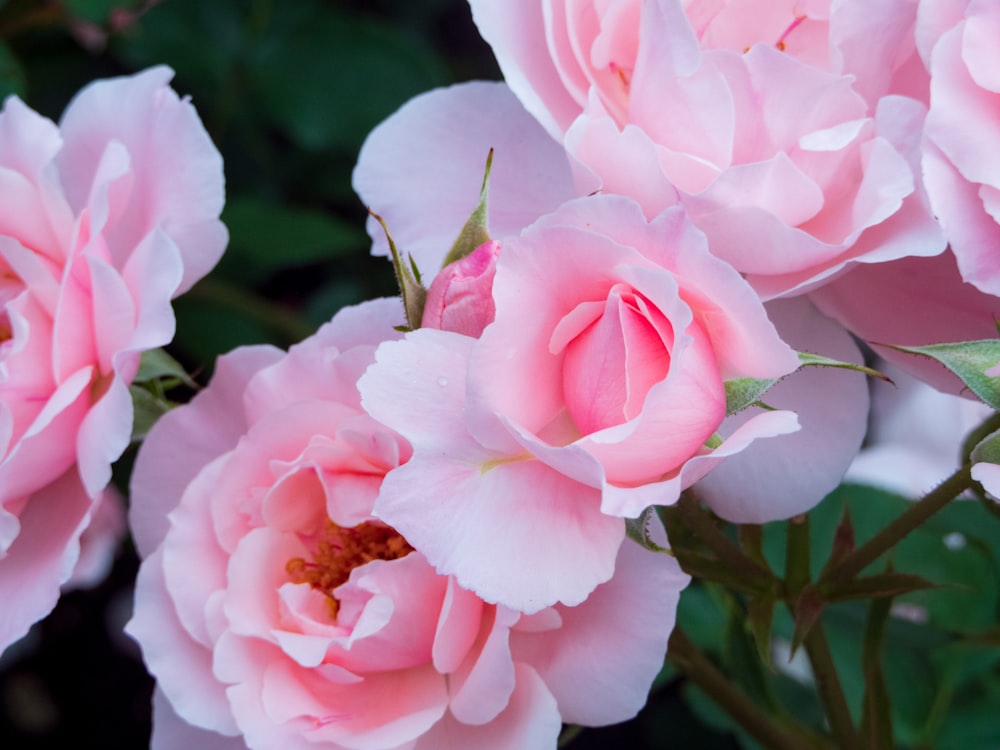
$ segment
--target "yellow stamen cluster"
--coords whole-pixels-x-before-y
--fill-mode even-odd
[[[389,526],[376,522],[367,522],[351,528],[341,527],[328,519],[315,544],[315,550],[310,561],[300,557],[291,559],[286,563],[286,570],[294,583],[306,583],[326,595],[332,617],[336,617],[339,609],[339,604],[332,591],[348,580],[352,570],[373,560],[392,560],[404,557],[414,550],[404,538]]]

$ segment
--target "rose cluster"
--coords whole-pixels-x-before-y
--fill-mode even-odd
[[[553,749],[563,723],[598,727],[636,715],[663,663],[680,593],[689,582],[654,511],[691,493],[723,520],[757,525],[806,513],[852,470],[869,422],[868,388],[856,339],[903,346],[993,338],[1000,309],[1000,74],[1000,5],[974,0],[511,0],[470,0],[475,21],[497,57],[506,82],[474,82],[429,92],[406,104],[368,136],[354,174],[355,189],[372,211],[373,253],[392,256],[402,296],[349,307],[291,350],[247,346],[219,359],[209,387],[159,420],[141,446],[130,486],[130,527],[143,561],[129,630],[155,678],[153,747],[366,750]],[[166,87],[170,72],[161,68],[84,89],[57,128],[11,98],[0,115],[0,173],[9,197],[0,225],[4,285],[0,376],[0,589],[13,604],[0,612],[0,648],[46,613],[77,564],[81,541],[131,431],[129,394],[142,352],[165,344],[174,333],[170,299],[211,269],[224,246],[221,163],[190,106]],[[946,391],[960,392],[964,379],[928,360],[881,346],[898,367]],[[997,465],[982,453],[976,476],[998,495]]]

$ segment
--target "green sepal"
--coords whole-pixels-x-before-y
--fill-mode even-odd
[[[983,463],[1000,464],[1000,429],[990,434],[980,441],[971,451],[970,458],[973,463]]]
[[[442,268],[469,255],[478,247],[492,239],[487,228],[487,212],[488,184],[492,166],[493,152],[491,147],[486,162],[485,171],[480,193],[479,201],[463,227],[453,245],[443,261]]]
[[[985,371],[997,365],[1000,360],[1000,339],[987,339],[985,340],[944,343],[921,346],[902,346],[883,344],[878,345],[906,353],[924,356],[939,362],[954,374],[978,397],[993,408],[1000,411],[1000,377],[986,376]]]
[[[740,378],[723,382],[726,396],[726,415],[730,416],[760,402],[759,398],[780,379],[766,379]]]
[[[154,380],[165,379],[176,380],[178,385],[182,384],[193,389],[197,389],[198,385],[187,373],[183,366],[162,348],[144,351],[141,356],[139,368],[132,383],[143,384]]]
[[[649,525],[652,520],[657,517],[655,508],[651,506],[643,510],[637,518],[625,518],[626,536],[648,550],[660,553],[673,554],[671,550],[656,543],[652,538],[649,532]]]
[[[407,323],[407,330],[414,330],[420,328],[427,295],[427,291],[420,281],[420,274],[411,256],[408,264],[404,263],[393,239],[383,218],[370,210],[370,215],[379,223],[385,234],[390,249],[393,266],[404,307],[404,311]]]

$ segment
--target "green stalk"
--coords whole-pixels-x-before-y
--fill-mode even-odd
[[[803,642],[812,667],[818,691],[833,735],[837,745],[845,750],[862,747],[855,729],[846,700],[826,638],[821,621],[817,620],[807,633]]]
[[[675,627],[671,636],[667,657],[682,673],[705,693],[752,737],[771,750],[834,750],[827,741],[778,724],[713,664],[710,659],[693,644],[680,627]]]

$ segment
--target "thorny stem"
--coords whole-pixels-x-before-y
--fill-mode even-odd
[[[676,506],[685,524],[716,556],[720,562],[726,564],[736,570],[744,571],[755,579],[765,588],[775,580],[773,573],[746,554],[718,529],[711,519],[701,508],[697,500],[692,494],[685,492],[681,496]]]
[[[841,583],[851,579],[944,507],[953,499],[972,486],[971,467],[968,462],[921,499],[913,504],[903,513],[870,540],[847,555],[821,578],[823,583]]]

